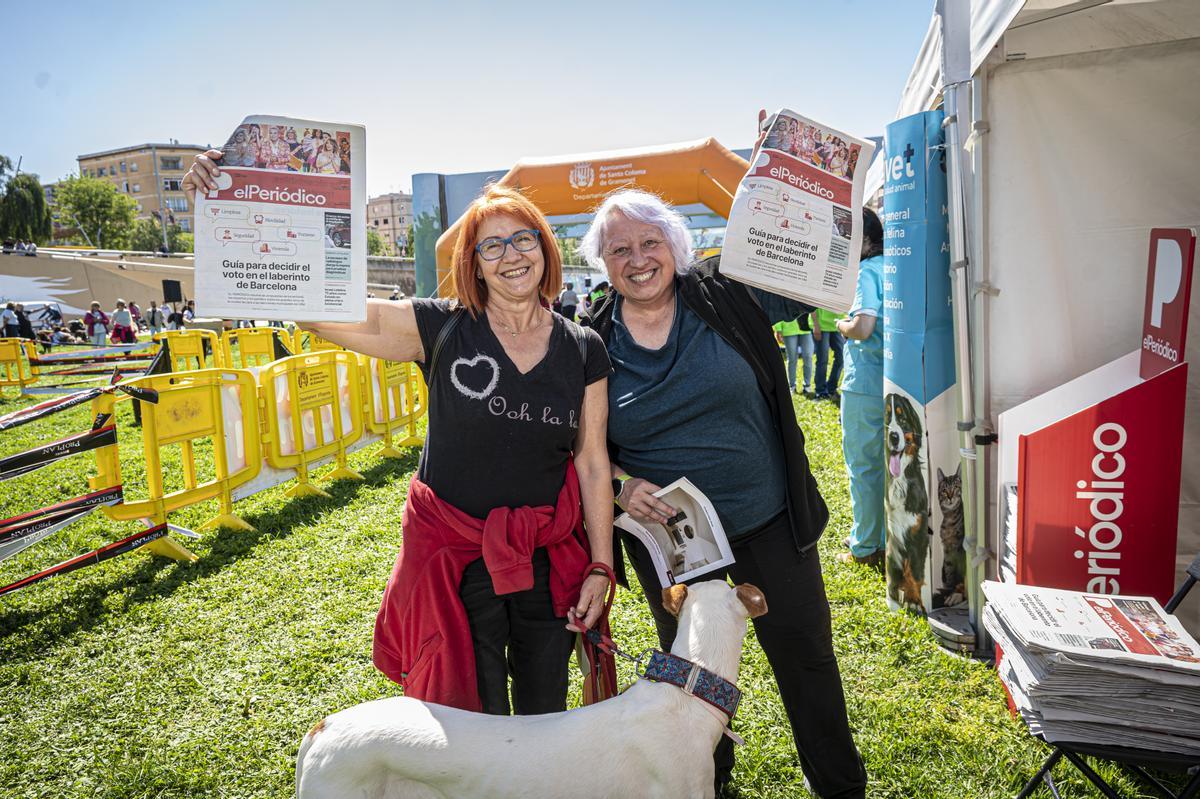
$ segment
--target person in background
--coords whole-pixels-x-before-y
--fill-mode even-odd
[[[128,305],[128,308],[133,320],[133,328],[135,331],[141,329],[142,325],[141,324],[142,318],[141,310],[135,301],[131,300]]]
[[[104,346],[109,327],[109,318],[100,308],[99,302],[93,300],[90,305],[90,309],[84,316],[84,322],[88,339],[91,344],[98,347]]]
[[[25,311],[23,304],[16,303],[14,310],[18,320],[18,334],[22,339],[34,340],[36,337],[33,327],[28,315]]]
[[[805,396],[810,398],[814,396],[813,387],[814,357],[814,342],[811,327],[810,315],[805,315],[796,320],[800,331],[798,341],[798,350],[803,382],[802,392]]]
[[[843,366],[843,356],[842,352],[844,341],[836,326],[838,316],[835,312],[822,309],[818,309],[811,314],[815,356],[815,398],[838,401],[838,392]]]
[[[145,319],[149,332],[152,336],[160,332],[164,327],[165,318],[162,309],[158,307],[156,301],[152,300],[150,306],[145,315]]]
[[[783,346],[787,363],[787,372],[790,391],[794,393],[796,389],[798,350],[800,331],[799,323],[795,320],[786,320],[775,324],[773,328]]]
[[[111,316],[113,325],[111,338],[113,343],[136,343],[136,337],[132,315],[123,299],[118,299]]]
[[[574,322],[577,307],[579,302],[578,294],[574,290],[573,283],[567,282],[564,287],[558,298],[561,309],[560,314],[565,318]]]
[[[194,300],[189,300],[186,304],[182,315],[184,324],[180,327],[185,327],[187,323],[189,323],[194,320],[195,316]]]
[[[9,338],[19,338],[19,323],[13,302],[6,303],[4,311],[0,313],[0,320],[3,324],[3,336]]]
[[[882,569],[886,543],[884,407],[883,396],[883,229],[877,214],[864,206],[862,250],[856,293],[847,318],[837,321],[837,330],[846,340],[844,351],[845,363],[841,394],[841,419],[843,431],[843,449],[849,475],[853,523],[846,541],[849,551],[837,554],[840,561],[861,563]]]

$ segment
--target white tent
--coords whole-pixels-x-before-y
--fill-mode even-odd
[[[975,427],[963,436],[964,476],[975,463],[973,499],[966,516],[981,543],[996,551],[998,521],[994,447],[975,448],[975,436],[992,432],[998,413],[1139,348],[1149,235],[1151,227],[1200,227],[1200,0],[940,0],[895,115],[901,117],[942,104],[956,123],[947,129],[952,253],[959,352],[963,418]],[[1177,563],[1180,571],[1200,549],[1200,280],[1194,282],[1187,351],[1190,367]],[[1193,631],[1200,629],[1198,603],[1186,603],[1181,611]],[[868,197],[883,183],[881,157],[868,175]],[[996,564],[991,560],[979,568],[993,577]]]

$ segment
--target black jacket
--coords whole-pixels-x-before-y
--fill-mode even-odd
[[[828,521],[828,510],[813,476],[805,451],[805,438],[796,420],[783,360],[769,320],[752,293],[742,284],[719,275],[719,256],[713,256],[696,264],[676,280],[683,303],[724,339],[752,367],[782,443],[787,473],[787,508],[794,539],[798,549],[802,551],[812,546],[820,537]],[[592,312],[592,325],[607,345],[611,333],[616,293],[611,291]]]

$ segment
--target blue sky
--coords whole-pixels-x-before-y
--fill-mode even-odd
[[[696,0],[681,2],[606,0],[602,2],[331,2],[4,2],[5,47],[0,50],[0,151],[47,181],[76,170],[76,155],[148,141],[219,143],[246,114],[269,113],[367,125],[369,193],[411,188],[412,173],[503,169],[522,156],[566,154],[714,137],[733,149],[752,143],[757,109],[786,107],[858,135],[880,135],[893,112],[931,15],[933,0],[779,0],[773,3]]]

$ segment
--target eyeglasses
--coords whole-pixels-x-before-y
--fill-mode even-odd
[[[540,238],[539,230],[526,229],[517,231],[509,237],[491,237],[477,244],[475,250],[484,260],[493,261],[502,258],[509,244],[518,252],[529,252],[538,246]]]

